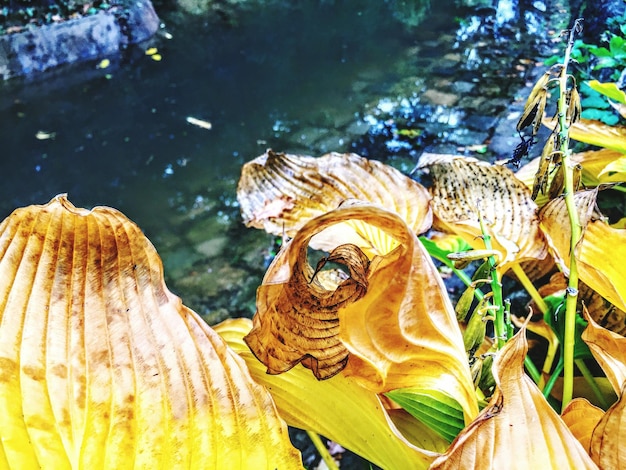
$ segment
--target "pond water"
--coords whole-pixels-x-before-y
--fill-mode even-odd
[[[273,239],[259,231],[242,228],[234,193],[242,164],[264,152],[266,148],[316,155],[326,151],[364,150],[376,141],[370,110],[397,106],[398,85],[410,99],[427,83],[444,80],[459,61],[459,51],[454,51],[459,13],[453,0],[434,1],[424,26],[409,30],[393,17],[385,2],[331,2],[307,0],[295,7],[267,8],[262,13],[242,14],[227,22],[188,16],[168,6],[154,4],[165,26],[149,45],[129,51],[123,61],[113,57],[111,66],[98,70],[96,63],[47,76],[44,81],[0,83],[0,159],[2,182],[0,189],[0,217],[5,218],[15,207],[45,203],[58,193],[67,193],[76,206],[106,205],[118,208],[143,229],[164,260],[168,286],[212,323],[230,315],[252,315],[255,292],[272,249]],[[454,125],[459,118],[444,105],[436,103],[421,111],[440,115],[433,124]],[[211,124],[210,130],[190,124],[186,117],[193,117]],[[161,58],[143,54],[147,46],[156,47]],[[457,100],[469,89],[457,89]]]

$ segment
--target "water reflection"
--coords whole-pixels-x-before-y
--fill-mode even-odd
[[[240,231],[235,191],[240,166],[270,146],[283,144],[289,134],[291,147],[279,150],[308,150],[313,145],[330,150],[347,150],[349,139],[333,135],[333,129],[353,123],[368,101],[403,76],[421,77],[415,58],[406,52],[418,43],[455,30],[453,0],[434,3],[427,27],[410,33],[388,12],[385,2],[322,2],[309,0],[291,8],[266,9],[260,14],[242,16],[234,27],[172,11],[158,11],[167,27],[150,45],[157,48],[161,61],[133,50],[129,64],[89,64],[89,68],[29,84],[11,82],[0,86],[1,156],[0,216],[5,217],[17,206],[46,202],[57,193],[66,192],[76,206],[108,205],[119,208],[144,229],[163,257],[171,286],[193,307],[204,312],[213,309],[212,301],[233,291],[253,293],[264,267],[247,252],[263,234]],[[189,123],[188,116],[212,124],[209,129]],[[295,143],[291,133],[296,127],[303,138]],[[356,133],[366,122],[354,123]],[[250,265],[259,268],[249,277]],[[229,307],[250,310],[250,305]],[[43,133],[53,137],[37,139]]]

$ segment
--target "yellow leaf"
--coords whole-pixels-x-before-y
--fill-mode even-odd
[[[620,391],[620,398],[603,416],[594,430],[591,437],[590,448],[590,454],[592,458],[601,469],[626,469],[626,385],[625,383]]]
[[[489,404],[472,423],[456,439],[445,454],[433,462],[432,469],[464,468],[501,468],[522,470],[552,468],[573,469],[596,468],[593,462],[562,420],[550,406],[532,380],[524,373],[523,362],[527,352],[525,329],[521,329],[499,353],[494,363],[494,378],[498,386]]]
[[[391,420],[378,396],[362,387],[353,379],[340,374],[327,381],[317,381],[308,370],[299,365],[280,375],[265,374],[265,366],[257,360],[243,341],[243,337],[251,330],[252,322],[244,318],[222,322],[214,328],[230,347],[240,354],[247,364],[253,379],[270,390],[281,415],[289,425],[321,434],[383,468],[394,469],[412,468],[417,469],[426,469],[437,454],[432,451],[443,451],[447,445],[444,441],[412,419],[408,419],[406,413],[393,410]],[[421,447],[414,446],[399,432],[394,422],[406,433],[409,439]]]
[[[292,236],[310,219],[334,209],[344,200],[355,199],[378,204],[400,215],[415,233],[422,233],[430,228],[432,220],[427,191],[419,184],[393,168],[375,160],[368,160],[355,154],[330,153],[317,158],[279,153],[269,151],[244,165],[237,189],[237,195],[243,219],[247,226],[261,228],[272,234]],[[355,222],[336,225],[313,240],[310,246],[328,251],[335,246],[334,239],[339,236],[346,243],[355,244],[367,254],[384,254],[395,248],[392,240],[379,231]]]
[[[583,309],[584,316],[589,323],[582,335],[582,339],[586,342],[590,350],[602,368],[616,393],[620,393],[626,381],[626,338],[623,336],[605,329],[597,324],[586,309]]]
[[[617,162],[621,161],[625,157],[624,154],[615,150],[606,149],[592,150],[571,155],[572,161],[580,164],[583,168],[582,176],[584,184],[588,187],[597,186],[602,183],[619,180],[619,178],[624,176],[623,171],[616,175],[606,171],[606,168]]]
[[[582,335],[583,339],[604,371],[614,390],[619,396],[618,401],[611,406],[600,420],[591,437],[590,448],[590,455],[600,468],[626,469],[626,338],[599,326],[590,316],[587,311],[583,309],[588,325]]]
[[[576,192],[575,199],[583,231],[583,238],[577,247],[579,276],[582,281],[622,311],[626,311],[626,272],[623,268],[623,261],[626,257],[626,230],[612,228],[601,220],[593,220],[599,216],[594,212],[596,195],[596,190]],[[570,231],[566,205],[563,198],[558,198],[545,205],[540,214],[542,227],[549,240],[555,258],[565,273],[569,273]]]
[[[0,224],[0,421],[1,455],[14,469],[49,468],[300,468],[300,454],[290,445],[287,430],[266,390],[252,380],[243,361],[192,311],[181,304],[181,300],[169,292],[164,284],[161,259],[138,227],[118,211],[101,206],[92,211],[76,208],[62,195],[45,205],[18,209]]]
[[[480,226],[481,216],[492,241],[493,248],[502,253],[502,263],[499,268],[504,273],[511,263],[546,257],[547,253],[545,242],[541,233],[536,213],[537,207],[531,197],[529,189],[505,166],[494,166],[470,158],[448,155],[423,154],[420,163],[420,168],[427,170],[432,177],[432,185],[429,189],[433,199],[434,227],[444,231],[458,234],[475,249],[485,249]]]
[[[597,146],[615,150],[621,153],[626,153],[626,127],[620,126],[610,126],[599,121],[583,119],[571,125],[569,133],[571,139]],[[544,118],[543,124],[553,130],[556,126],[558,121],[554,118]]]
[[[339,372],[348,360],[344,374],[353,377],[372,391],[379,393],[398,388],[415,387],[444,390],[460,403],[468,420],[477,414],[476,399],[461,335],[454,311],[432,260],[407,225],[395,214],[372,204],[355,203],[346,205],[309,221],[281,251],[272,263],[257,294],[257,312],[253,320],[254,327],[245,339],[254,353],[268,368],[271,373],[286,371],[300,361],[313,370],[318,378],[325,378]],[[368,261],[353,247],[353,257],[344,259],[350,263],[350,275],[334,291],[316,284],[306,257],[308,242],[317,233],[334,224],[352,219],[371,225],[396,240],[398,247],[387,255],[374,257]],[[341,246],[344,240],[336,239],[337,245]]]
[[[589,452],[591,437],[594,429],[604,414],[601,409],[593,405],[583,398],[576,398],[569,403],[561,416],[563,420],[573,434],[587,452]]]

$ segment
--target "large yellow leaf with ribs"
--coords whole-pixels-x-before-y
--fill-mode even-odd
[[[136,468],[300,468],[300,454],[290,445],[286,429],[266,389],[252,381],[244,362],[227,347],[221,338],[164,286],[161,261],[152,245],[135,224],[113,208],[99,207],[91,211],[74,207],[63,195],[46,204],[16,210],[0,226],[0,468],[22,469],[47,468],[123,469]]]
[[[343,201],[351,199],[372,202],[400,215],[411,229],[418,234],[429,229],[432,221],[428,193],[421,185],[392,167],[375,160],[369,160],[354,154],[330,153],[317,158],[269,151],[244,165],[237,189],[237,195],[243,219],[247,226],[261,228],[270,233],[292,237],[306,222],[335,208]],[[355,221],[347,221],[330,228],[310,242],[312,247],[329,251],[337,245],[333,242],[338,236],[346,243],[354,244],[367,254],[381,254],[394,248],[393,240],[380,231]]]

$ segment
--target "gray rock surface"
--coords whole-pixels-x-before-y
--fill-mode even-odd
[[[158,30],[159,20],[149,0],[140,0],[127,7],[118,5],[96,14],[49,25],[33,28],[23,32],[0,36],[0,77],[5,80],[17,76],[31,76],[62,65],[110,56],[119,52],[121,47],[146,40]]]

